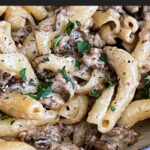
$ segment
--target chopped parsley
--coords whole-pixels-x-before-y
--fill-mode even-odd
[[[114,112],[115,112],[116,109],[115,106],[111,105],[109,107],[113,113]]]
[[[71,82],[73,90],[75,88],[75,84],[74,83],[66,71],[65,67],[66,69],[66,66],[64,66],[60,72],[63,77],[67,82]]]
[[[43,59],[44,62],[49,61],[49,58],[47,57]]]
[[[106,86],[110,87],[114,85],[112,80],[108,80],[106,83]]]
[[[27,95],[33,98],[34,99],[39,100],[41,98],[45,98],[48,94],[52,92],[52,90],[49,83],[40,83],[42,84],[38,85],[37,92],[33,93],[28,93]]]
[[[10,124],[13,125],[15,122],[15,120],[12,120]]]
[[[74,23],[69,20],[69,21],[65,29],[65,32],[67,32],[67,34],[71,34],[72,30],[73,30],[75,25],[74,24]]]
[[[77,19],[76,24],[76,25],[80,27],[81,25],[81,21],[80,23]]]
[[[75,65],[76,70],[78,70],[80,66],[79,60],[77,59],[76,58]]]
[[[54,47],[56,47],[61,39],[61,37],[62,36],[58,35],[54,38],[53,43]]]
[[[89,96],[96,98],[99,98],[101,95],[101,93],[99,92],[95,89],[93,90],[89,93]]]
[[[85,41],[77,41],[76,45],[77,47],[78,52],[81,53],[89,53],[91,49],[91,45],[88,41],[84,40]]]
[[[4,92],[2,88],[0,86],[0,93]]]
[[[141,97],[142,99],[146,99],[150,97],[150,79],[147,78],[147,76],[145,76],[142,78],[142,82],[144,85],[144,87],[141,93]]]
[[[103,52],[99,58],[101,61],[106,62],[108,61],[107,55],[104,53]]]
[[[32,86],[36,86],[36,84],[35,84],[33,79],[29,80],[29,85]]]
[[[0,120],[4,120],[12,117],[12,116],[5,114],[0,114]]]
[[[22,68],[24,69],[20,70],[20,74],[23,81],[26,81],[27,80],[26,75],[26,68]]]

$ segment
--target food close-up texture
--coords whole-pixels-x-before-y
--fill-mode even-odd
[[[150,145],[150,45],[150,6],[0,6],[0,150],[139,150]],[[145,124],[137,125],[145,120]]]

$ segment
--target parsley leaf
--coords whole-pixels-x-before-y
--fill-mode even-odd
[[[54,38],[53,43],[53,45],[56,47],[61,39],[61,37],[62,36],[58,35]]]
[[[20,70],[20,74],[23,81],[26,81],[27,80],[26,75],[26,68],[22,68],[24,69]]]
[[[43,60],[44,62],[49,61],[49,58],[47,57],[45,58],[43,58]]]
[[[114,112],[115,112],[116,109],[115,106],[111,105],[109,107],[113,113]]]
[[[104,53],[102,53],[99,59],[102,61],[107,62],[108,60],[107,55]]]
[[[12,116],[5,114],[0,114],[0,120],[4,120],[12,117]]]
[[[81,25],[81,21],[80,23],[77,19],[76,24],[76,25],[80,27]]]
[[[60,72],[62,74],[63,78],[66,78],[64,79],[68,82],[71,82],[73,90],[75,88],[75,84],[74,83],[66,71],[65,67],[66,69],[66,66],[64,66]]]
[[[15,120],[12,120],[11,123],[12,126],[15,122]]]
[[[41,98],[45,98],[48,94],[52,92],[52,90],[49,84],[50,83],[40,83],[42,84],[38,85],[37,92],[33,93],[28,93],[27,95],[34,99],[39,100]]]
[[[150,97],[150,80],[146,77],[148,76],[144,76],[142,79],[142,83],[144,84],[144,87],[141,93],[141,97],[142,99],[146,99]]]
[[[96,98],[99,98],[101,95],[101,93],[99,92],[95,89],[93,90],[89,93],[89,96]]]
[[[0,86],[0,93],[4,92],[2,88]]]
[[[76,59],[75,63],[75,67],[77,71],[78,70],[80,66],[79,60]]]
[[[65,33],[66,31],[69,35],[70,34],[72,30],[73,30],[75,25],[74,24],[74,23],[69,20],[69,21],[65,29]]]
[[[106,83],[106,86],[110,87],[113,86],[113,81],[112,80],[108,80]]]
[[[83,41],[77,41],[76,46],[77,44],[77,49],[79,53],[89,53],[91,49],[91,46],[89,42],[85,40]]]

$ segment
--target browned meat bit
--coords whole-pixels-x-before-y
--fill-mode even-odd
[[[48,149],[52,147],[53,143],[60,143],[62,139],[61,133],[60,132],[56,126],[46,125],[42,126],[36,128],[33,128],[27,131],[21,132],[20,135],[21,139],[24,141],[33,145],[38,149],[48,150]]]
[[[61,144],[55,149],[53,150],[80,150],[77,146],[73,144],[64,143],[62,144]]]
[[[101,54],[99,53],[101,52],[100,49],[94,48],[92,49],[90,54],[84,54],[83,57],[83,61],[88,67],[96,69],[94,68],[103,68],[105,63],[103,62],[105,61],[101,61],[100,58]]]
[[[150,6],[143,6],[142,13],[143,11],[143,15],[145,20],[149,20],[150,18]]]
[[[39,150],[52,150],[50,149],[57,150],[61,149],[62,148],[67,148],[65,149],[68,150],[77,150],[79,149],[68,140],[68,142],[66,141],[68,144],[65,144],[63,140],[65,139],[65,137],[69,138],[73,132],[73,126],[71,125],[63,125],[60,121],[58,124],[51,126],[53,125],[49,125],[49,124],[34,128],[32,128],[26,131],[21,132],[20,134],[20,138],[24,141],[34,146]],[[70,149],[73,148],[75,149]]]
[[[31,27],[27,26],[23,27],[25,28],[20,28],[12,31],[12,36],[13,40],[17,43],[22,43],[22,42],[27,35],[32,31]]]
[[[65,35],[67,36],[62,36],[57,46],[53,48],[53,52],[56,54],[65,55],[67,54],[68,56],[69,54],[73,56],[74,55],[76,55],[76,40],[80,38],[81,38],[82,34],[81,32],[74,30],[73,30],[69,36]]]
[[[88,34],[85,38],[88,42],[89,40],[89,44],[90,43],[92,47],[102,48],[105,44],[105,43],[101,38],[99,34],[94,34],[96,35],[90,34]]]
[[[97,126],[93,125],[89,125],[86,131],[85,136],[85,150],[91,150],[94,146],[96,141],[100,138],[101,134],[97,129]]]
[[[135,13],[139,11],[140,6],[125,6],[125,8],[128,12],[133,13]]]
[[[67,97],[70,95],[71,96],[73,96],[76,88],[77,82],[75,80],[71,79],[72,82],[69,81],[68,83],[65,78],[59,73],[55,78],[55,79],[52,84],[51,86],[54,92],[61,94],[62,96]],[[73,86],[74,84],[74,88]],[[63,92],[63,95],[62,94]]]
[[[102,135],[101,139],[96,142],[95,145],[95,149],[98,150],[126,150],[126,147],[130,145],[132,145],[137,141],[138,137],[137,133],[134,130],[125,128],[126,127],[119,126],[114,128],[110,131]]]
[[[50,80],[55,77],[55,74],[49,70],[45,69],[42,70],[38,69],[36,71],[37,76],[40,80],[45,81],[45,82]]]

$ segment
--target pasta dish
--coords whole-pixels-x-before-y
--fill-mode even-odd
[[[143,135],[140,131],[135,129],[135,125],[139,122],[145,120],[149,123],[150,113],[150,15],[150,6],[49,6],[0,6],[0,14],[1,18],[0,25],[0,150],[137,150],[150,145],[150,127],[144,135],[146,138],[141,140],[145,143],[140,146],[138,144]]]

